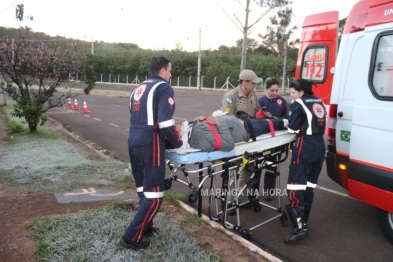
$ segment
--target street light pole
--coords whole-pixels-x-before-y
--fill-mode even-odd
[[[94,55],[94,47],[93,34],[92,37],[92,43],[91,50],[91,54]]]
[[[288,41],[287,37],[284,31],[284,54],[283,69],[282,86],[282,92],[284,95],[285,91],[285,82],[287,71],[286,73],[287,67],[287,49]]]
[[[201,65],[201,28],[200,26],[199,35],[199,45],[198,62],[197,79],[197,90],[200,91],[201,89],[200,79]]]

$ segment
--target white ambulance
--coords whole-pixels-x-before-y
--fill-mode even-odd
[[[304,21],[295,76],[314,81],[318,85],[313,90],[316,96],[321,97],[328,108],[328,124],[326,133],[328,146],[326,162],[328,176],[337,183],[347,189],[351,197],[377,208],[377,219],[382,230],[387,238],[393,243],[393,0],[362,0],[354,5],[347,19],[340,43],[338,48],[338,12],[328,12],[309,16]]]

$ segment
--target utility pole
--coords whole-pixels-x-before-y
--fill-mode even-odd
[[[286,29],[285,27],[284,34],[284,55],[283,68],[282,85],[282,91],[283,95],[285,92],[285,88],[286,80],[285,82],[286,76],[287,58],[287,48],[288,36],[286,34]]]
[[[200,79],[201,65],[201,28],[200,26],[199,35],[199,45],[198,62],[197,79],[197,90],[199,91],[201,90],[201,86],[200,82],[201,78]]]
[[[92,36],[92,41],[91,54],[94,55],[94,47],[93,34]]]

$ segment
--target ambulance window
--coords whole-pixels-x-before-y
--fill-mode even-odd
[[[389,32],[390,34],[385,33],[376,38],[376,41],[374,45],[373,59],[372,74],[371,73],[372,81],[371,90],[376,97],[383,100],[389,100],[393,99],[393,36],[393,32]]]
[[[328,54],[327,53],[327,47],[324,45],[320,45],[316,46],[311,46],[307,48],[307,50],[303,53],[303,57],[302,61],[303,61],[301,69],[301,78],[311,80],[316,83],[323,83],[325,80]]]

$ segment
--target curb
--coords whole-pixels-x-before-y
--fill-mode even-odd
[[[224,231],[225,233],[243,246],[249,249],[250,251],[258,253],[260,255],[265,258],[269,261],[276,262],[283,262],[280,259],[263,250],[257,246],[241,237],[238,235],[231,232],[225,228],[221,225],[211,220],[206,216],[202,214],[202,219],[210,225],[211,227],[219,229]],[[193,208],[181,201],[177,201],[181,206],[183,208],[187,211],[191,213],[197,214],[197,211]]]

